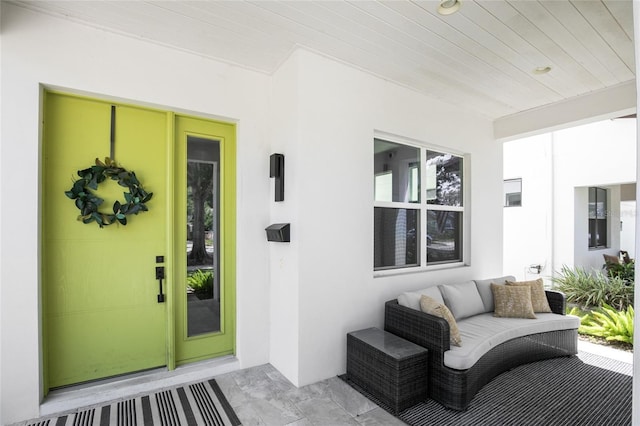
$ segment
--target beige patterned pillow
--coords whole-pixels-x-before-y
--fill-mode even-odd
[[[420,301],[421,311],[444,319],[448,322],[450,330],[450,343],[456,346],[461,346],[462,344],[461,338],[457,324],[450,310],[443,304],[438,303],[437,301],[430,297],[422,295]]]
[[[492,283],[491,287],[494,297],[495,308],[494,317],[517,318],[525,318],[536,319],[531,301],[531,287],[527,285],[525,286],[517,286],[497,285]]]
[[[534,312],[552,312],[547,299],[543,281],[540,277],[539,279],[530,281],[514,282],[510,281],[506,281],[507,285],[514,286],[530,286],[531,290],[531,299]]]

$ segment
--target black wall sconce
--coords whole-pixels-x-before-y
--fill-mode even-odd
[[[284,200],[284,155],[276,153],[270,156],[270,177],[275,178],[275,200],[276,202]]]
[[[290,223],[281,223],[279,224],[273,224],[269,226],[265,229],[267,236],[267,241],[284,242],[290,242]]]

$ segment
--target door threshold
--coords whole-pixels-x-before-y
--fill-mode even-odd
[[[81,408],[86,408],[99,406],[116,401],[129,399],[163,389],[200,381],[240,369],[240,363],[234,355],[229,355],[213,359],[197,362],[177,367],[174,371],[169,371],[165,368],[160,368],[118,377],[110,379],[63,388],[51,391],[40,406],[40,417],[58,415],[76,411]]]

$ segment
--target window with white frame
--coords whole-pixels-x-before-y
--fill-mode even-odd
[[[438,264],[463,262],[463,239],[464,215],[463,172],[464,160],[462,156],[425,147],[374,138],[374,269],[379,270],[426,266]]]
[[[607,247],[608,224],[607,190],[603,188],[590,187],[588,188],[589,198],[588,202],[589,230],[588,238],[589,242],[589,248],[603,248]]]

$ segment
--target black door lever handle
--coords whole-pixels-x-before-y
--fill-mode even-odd
[[[165,270],[164,266],[157,266],[155,270],[156,274],[155,275],[157,280],[159,280],[159,294],[157,295],[157,299],[158,303],[164,303],[165,299],[165,297],[163,293],[163,280],[165,277]]]

